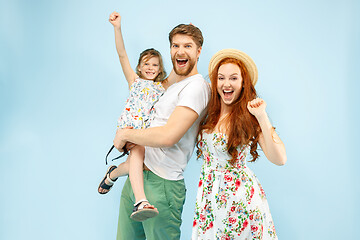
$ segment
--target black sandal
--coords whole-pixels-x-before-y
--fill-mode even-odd
[[[110,173],[117,168],[117,167],[113,165],[109,167],[104,177],[98,187],[98,192],[101,194],[105,194],[109,192],[110,190],[114,184],[117,179],[117,178],[114,180],[110,178]],[[104,189],[109,190],[109,191],[105,192],[100,192],[100,188]],[[106,184],[105,180],[107,179],[110,184],[111,182],[111,185]]]
[[[141,222],[153,217],[157,216],[159,213],[157,209],[153,207],[144,208],[147,206],[150,206],[150,204],[147,199],[143,199],[134,204],[134,208],[132,213],[130,216],[131,219],[135,221]],[[148,202],[146,203],[140,207],[140,205],[144,202]]]

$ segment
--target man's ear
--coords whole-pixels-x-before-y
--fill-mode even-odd
[[[197,50],[197,57],[198,59],[201,53],[202,47],[200,46]]]
[[[197,50],[197,62],[199,59],[199,57],[201,53],[202,47],[200,46]]]

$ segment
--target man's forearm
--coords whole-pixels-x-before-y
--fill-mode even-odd
[[[120,151],[126,142],[131,142],[140,145],[144,146],[157,147],[170,147],[177,143],[181,139],[194,123],[198,117],[197,113],[191,109],[186,107],[178,106],[171,115],[167,123],[163,126],[144,129],[118,129],[114,141],[114,146]]]
[[[175,139],[172,135],[166,128],[165,126],[160,126],[162,127],[157,127],[145,129],[122,129],[116,134],[118,135],[119,133],[121,139],[126,142],[130,142],[134,143],[138,145],[154,147],[168,147],[172,146],[176,143],[177,143],[179,139]]]

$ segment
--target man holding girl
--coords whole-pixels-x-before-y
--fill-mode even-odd
[[[180,24],[169,33],[170,50],[174,73],[174,82],[154,106],[154,117],[149,128],[145,129],[118,129],[114,141],[114,146],[121,151],[124,145],[129,142],[139,145],[145,146],[144,173],[144,190],[148,201],[158,209],[159,215],[142,222],[136,222],[129,218],[133,209],[134,197],[129,179],[126,180],[121,197],[117,239],[180,239],[181,216],[186,193],[183,176],[183,172],[193,152],[198,133],[198,128],[200,121],[204,115],[210,96],[209,85],[197,71],[197,63],[202,50],[203,38],[201,30],[192,25]]]

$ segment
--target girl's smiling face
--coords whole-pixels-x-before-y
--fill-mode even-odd
[[[231,63],[227,63],[222,65],[221,65],[218,70],[217,83],[217,91],[221,98],[222,105],[230,106],[232,104],[239,98],[242,88],[242,84],[243,80],[242,78],[241,71],[238,65]]]
[[[160,65],[159,58],[157,57],[146,58],[146,55],[141,61],[139,68],[140,69],[138,69],[141,75],[141,77],[145,79],[146,80],[155,80],[155,79],[158,75],[160,72]]]

